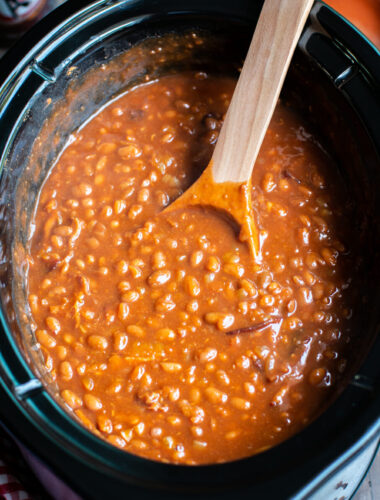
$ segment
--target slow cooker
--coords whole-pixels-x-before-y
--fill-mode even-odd
[[[380,186],[380,130],[378,124],[380,108],[380,53],[351,25],[321,1],[316,1],[300,41],[283,91],[313,124],[338,163],[356,209],[355,221],[364,268],[354,347],[356,355],[347,373],[346,385],[332,404],[302,432],[276,447],[244,460],[209,466],[183,466],[153,462],[121,451],[89,432],[65,411],[54,396],[55,388],[43,371],[30,326],[26,302],[25,255],[38,191],[51,166],[72,132],[113,96],[129,86],[143,80],[146,74],[175,71],[185,66],[206,67],[218,72],[236,71],[244,56],[263,2],[251,0],[101,0],[91,3],[79,0],[65,3],[29,32],[1,61],[0,116],[1,183],[0,192],[0,286],[2,330],[0,336],[0,421],[19,444],[24,454],[54,498],[120,499],[125,497],[152,498],[243,498],[342,499],[351,497],[370,464],[379,444],[380,424],[380,339],[377,334],[380,322],[379,269],[380,207],[377,196]],[[180,47],[161,65],[158,57],[137,65],[134,53],[142,46],[152,44],[157,36],[174,36],[187,30],[199,30],[211,41],[202,48]],[[104,66],[111,68],[104,77]]]

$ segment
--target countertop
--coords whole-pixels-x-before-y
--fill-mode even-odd
[[[380,500],[380,451],[379,451],[371,467],[362,484],[357,492],[354,496],[352,500]]]

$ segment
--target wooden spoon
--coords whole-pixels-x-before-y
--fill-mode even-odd
[[[223,212],[238,223],[240,230],[240,239],[247,242],[255,259],[261,259],[259,234],[253,216],[251,201],[251,176],[254,165],[277,101],[294,51],[314,0],[265,0],[253,37],[216,146],[211,161],[200,177],[187,191],[168,207],[166,212],[193,205],[211,207]]]

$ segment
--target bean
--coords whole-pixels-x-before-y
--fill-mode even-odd
[[[191,300],[186,306],[186,311],[189,313],[195,313],[199,308],[199,304],[197,300]]]
[[[106,390],[106,393],[109,394],[113,395],[118,394],[121,390],[123,386],[120,380],[115,380],[111,385],[110,384]]]
[[[236,361],[236,366],[241,369],[247,369],[250,367],[251,363],[250,358],[244,355],[241,355]]]
[[[142,152],[141,148],[140,148],[134,144],[129,144],[126,146],[122,147],[118,149],[118,154],[124,159],[132,159],[137,158],[141,156]]]
[[[310,384],[316,386],[318,386],[323,380],[326,376],[328,371],[324,368],[316,368],[310,372],[308,379]]]
[[[53,369],[54,365],[53,358],[48,353],[43,351],[44,353],[44,361],[45,367],[48,373],[50,373],[54,381],[56,378],[55,370],[54,372]],[[43,350],[43,348],[40,349]]]
[[[194,424],[198,424],[204,421],[205,413],[202,408],[198,406],[192,405],[187,401],[183,400],[178,403],[183,414],[190,419],[190,421]]]
[[[128,333],[136,337],[141,338],[145,336],[146,334],[145,330],[141,327],[137,325],[128,325],[126,329]]]
[[[66,201],[66,205],[71,208],[76,208],[80,205],[79,204],[78,200],[72,199]]]
[[[200,427],[196,426],[192,426],[190,430],[194,437],[201,437],[203,434],[203,429]]]
[[[157,331],[157,338],[162,341],[172,341],[176,339],[176,335],[175,331],[169,328],[163,328]]]
[[[215,348],[207,347],[199,353],[199,359],[201,363],[206,363],[216,358],[218,352]]]
[[[57,222],[57,218],[56,214],[54,214],[48,218],[44,225],[44,235],[46,239],[51,233],[53,229]]]
[[[121,260],[117,263],[116,268],[118,274],[123,275],[127,273],[129,269],[129,265],[127,261],[123,260]]]
[[[290,315],[294,313],[296,311],[297,307],[297,301],[295,299],[291,299],[287,304],[287,308],[288,312]]]
[[[180,396],[180,392],[179,388],[175,388],[171,387],[167,389],[165,387],[164,392],[172,403],[179,400]]]
[[[149,276],[148,281],[149,285],[153,287],[161,286],[169,281],[171,277],[171,272],[166,269],[162,269],[164,270],[159,270],[154,272]]]
[[[94,411],[98,411],[103,407],[102,403],[100,399],[91,394],[85,394],[83,399],[86,406],[89,410]]]
[[[316,282],[316,278],[312,273],[308,271],[304,271],[303,276],[306,283],[310,286],[314,285]]]
[[[197,267],[202,261],[204,256],[203,252],[199,250],[200,251],[195,251],[191,254],[190,258],[190,262],[192,266],[193,267]]]
[[[190,395],[190,400],[193,404],[197,404],[201,402],[202,397],[200,389],[193,387],[190,390],[190,392],[189,397]]]
[[[272,399],[271,403],[271,406],[279,406],[283,404],[284,402],[284,398],[288,392],[289,391],[289,387],[288,386],[284,386],[278,391],[277,392]]]
[[[215,372],[216,368],[216,365],[213,363],[210,362],[206,364],[205,368],[206,372],[211,373]]]
[[[120,281],[118,285],[118,289],[120,293],[124,293],[131,289],[131,284],[127,281]]]
[[[249,309],[249,303],[245,301],[242,301],[238,303],[238,310],[241,314],[246,315],[248,313]]]
[[[75,197],[82,198],[88,197],[92,192],[92,187],[88,184],[84,183],[80,183],[80,184],[73,187],[73,193]]]
[[[114,152],[117,148],[117,147],[116,143],[108,142],[104,142],[97,147],[97,151],[102,154],[108,154]]]
[[[71,365],[70,362],[66,361],[63,361],[60,365],[59,371],[60,370],[61,377],[64,381],[68,381],[72,379],[73,375],[73,370]]]
[[[214,387],[207,387],[205,390],[205,394],[207,398],[210,402],[214,404],[218,404],[225,403],[228,399],[228,395],[219,390]]]
[[[61,248],[63,245],[63,240],[60,236],[54,235],[51,238],[52,245],[57,249]]]
[[[198,281],[195,277],[191,276],[186,276],[184,280],[184,284],[185,290],[190,296],[195,297],[199,295],[201,290],[200,285]]]
[[[247,410],[249,409],[251,405],[250,402],[242,398],[238,397],[232,397],[230,401],[232,406],[237,409],[242,410]]]
[[[137,196],[137,201],[141,203],[143,203],[148,201],[150,196],[150,192],[149,189],[145,188],[144,188],[140,190]]]
[[[104,276],[108,275],[109,270],[108,269],[107,267],[103,266],[102,265],[99,269],[99,274],[100,274]]]
[[[58,345],[56,351],[58,359],[62,361],[63,360],[67,357],[68,352],[66,347],[61,345],[59,347]],[[46,345],[45,347],[47,347]]]
[[[103,207],[101,211],[101,216],[109,218],[108,217],[112,216],[113,212],[112,207],[111,207],[108,205],[107,205]]]
[[[234,315],[230,314],[218,313],[216,312],[206,313],[205,318],[206,322],[212,324],[216,324],[218,329],[222,331],[226,330],[231,327],[235,320]]]
[[[193,447],[196,449],[205,449],[207,446],[207,442],[198,440],[194,440],[193,443]]]
[[[132,440],[133,436],[133,430],[132,428],[130,429],[124,430],[120,433],[123,438],[128,443]]]
[[[285,329],[294,330],[298,328],[302,327],[302,322],[299,318],[295,317],[293,317],[285,319],[283,325]]]
[[[206,268],[210,271],[215,273],[219,271],[221,266],[219,258],[215,256],[211,256],[208,260],[206,266]]]
[[[153,427],[150,432],[152,436],[152,437],[156,437],[156,438],[161,436],[163,432],[162,428],[158,427]]]
[[[230,379],[227,374],[224,370],[218,370],[216,373],[217,378],[219,382],[226,386],[228,386],[230,383]]]
[[[257,289],[253,283],[248,279],[241,279],[239,282],[239,284],[243,290],[247,293],[249,297],[256,297],[258,293],[257,290]]]
[[[239,263],[240,259],[240,257],[237,253],[233,252],[228,252],[223,255],[223,262],[227,264],[235,264]]]
[[[157,198],[157,203],[162,207],[164,207],[168,205],[170,201],[170,198],[168,194],[162,191],[157,191],[155,194],[156,200]]]
[[[268,307],[272,306],[275,302],[275,298],[272,296],[268,294],[266,294],[261,297],[259,302],[262,307]]]
[[[130,377],[133,380],[140,380],[143,376],[145,373],[145,366],[143,365],[137,365],[133,370]]]
[[[137,266],[133,264],[132,264],[130,265],[129,266],[129,270],[132,275],[135,279],[139,278],[142,276],[142,272],[139,266]]]
[[[129,315],[129,307],[127,303],[123,302],[119,304],[118,308],[118,312],[117,314],[120,321],[125,321]]]
[[[32,313],[36,315],[39,310],[38,301],[38,296],[33,294],[30,294],[29,297],[29,303]]]
[[[262,183],[262,189],[266,192],[268,193],[274,190],[276,186],[276,183],[275,183],[273,174],[269,172],[268,172],[264,175]]]
[[[323,284],[321,283],[316,283],[313,287],[313,293],[314,299],[316,299],[317,300],[322,298],[325,292],[325,288]]]
[[[85,426],[89,429],[93,431],[95,430],[95,427],[93,423],[88,417],[82,410],[79,409],[74,411],[77,416]]]
[[[248,382],[245,382],[243,385],[244,389],[247,394],[251,395],[255,393],[255,387],[252,383]]]
[[[59,320],[53,317],[50,316],[46,318],[46,324],[50,330],[56,334],[58,334],[61,329],[60,323]]]
[[[175,426],[177,426],[181,424],[182,422],[180,418],[174,415],[167,417],[167,421],[170,425]]]
[[[46,330],[37,330],[35,335],[36,335],[37,340],[40,344],[49,349],[51,349],[55,347],[57,342],[56,342],[55,338],[50,335],[49,334]]]
[[[90,335],[87,339],[87,341],[90,347],[97,350],[101,351],[105,351],[107,349],[108,345],[108,340],[104,337],[100,335]]]
[[[173,449],[175,444],[173,437],[169,436],[167,436],[163,438],[162,441],[163,446],[167,449]]]
[[[140,436],[144,433],[145,428],[145,424],[143,422],[139,422],[139,423],[135,425],[133,429],[135,433],[136,434]]]
[[[90,377],[88,376],[84,376],[81,381],[83,385],[86,390],[91,391],[94,389],[95,383],[94,385],[94,380]]]
[[[157,251],[159,252],[155,252],[152,257],[152,265],[153,269],[156,270],[163,269],[166,265],[166,259],[165,254],[161,251]]]
[[[322,323],[324,321],[325,317],[325,313],[322,311],[317,311],[315,312],[314,312],[312,317],[314,321],[319,322],[317,323]]]
[[[307,246],[310,244],[310,231],[306,228],[299,228],[297,232],[299,241],[302,245]]]
[[[94,183],[96,186],[100,186],[100,185],[104,184],[105,180],[105,176],[102,174],[97,174],[94,179]]]
[[[100,430],[106,434],[111,434],[113,431],[113,425],[111,419],[106,416],[106,415],[101,414],[97,416],[97,425],[99,429]]]
[[[94,200],[91,198],[86,198],[82,199],[82,206],[87,208],[95,206],[94,205]]]
[[[120,332],[116,332],[114,335],[114,348],[115,350],[120,351],[124,350],[128,343],[128,336],[124,333]]]
[[[288,181],[285,179],[280,179],[278,183],[278,185],[281,191],[286,192],[290,189],[290,185]]]
[[[140,297],[139,293],[135,290],[127,290],[122,296],[122,300],[125,302],[132,303],[137,301]]]
[[[94,256],[90,254],[91,255],[87,255],[86,258],[86,260],[88,264],[94,264],[95,262],[95,258]]]
[[[89,247],[93,250],[97,249],[100,245],[100,243],[98,239],[94,237],[88,238],[86,242]]]
[[[73,344],[73,343],[75,340],[74,336],[70,334],[63,334],[63,338],[64,342],[65,342],[70,345]]]
[[[120,448],[124,448],[126,445],[126,441],[121,437],[114,434],[113,434],[108,437],[109,442],[115,446],[116,446]]]
[[[298,292],[300,302],[305,305],[311,304],[313,301],[313,296],[311,290],[306,287],[301,287]]]
[[[236,439],[239,436],[240,432],[241,431],[235,430],[231,431],[230,431],[225,434],[225,438],[228,440]]]
[[[182,366],[180,363],[168,362],[161,362],[160,365],[164,371],[170,373],[174,373],[178,372],[182,370]]]
[[[190,105],[188,102],[181,100],[176,100],[174,104],[178,111],[183,112],[185,112],[189,110],[190,109]]]
[[[143,210],[143,209],[142,205],[136,204],[135,204],[131,206],[128,212],[128,217],[130,220],[134,220],[140,215]]]
[[[125,201],[126,200],[116,200],[114,203],[114,213],[119,215],[120,214],[126,209],[127,205]]]
[[[83,401],[82,400],[77,394],[70,390],[65,390],[61,391],[61,395],[64,400],[72,409],[76,409],[81,407],[83,405]]]
[[[321,255],[324,260],[329,266],[334,267],[336,264],[339,253],[334,249],[328,248],[326,247],[322,249],[321,254]]]

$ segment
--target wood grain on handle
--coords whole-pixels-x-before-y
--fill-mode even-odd
[[[212,160],[212,171],[215,182],[219,183],[227,181],[243,182],[249,179],[277,101],[294,51],[314,0],[266,0],[263,7],[253,38],[215,149]]]

